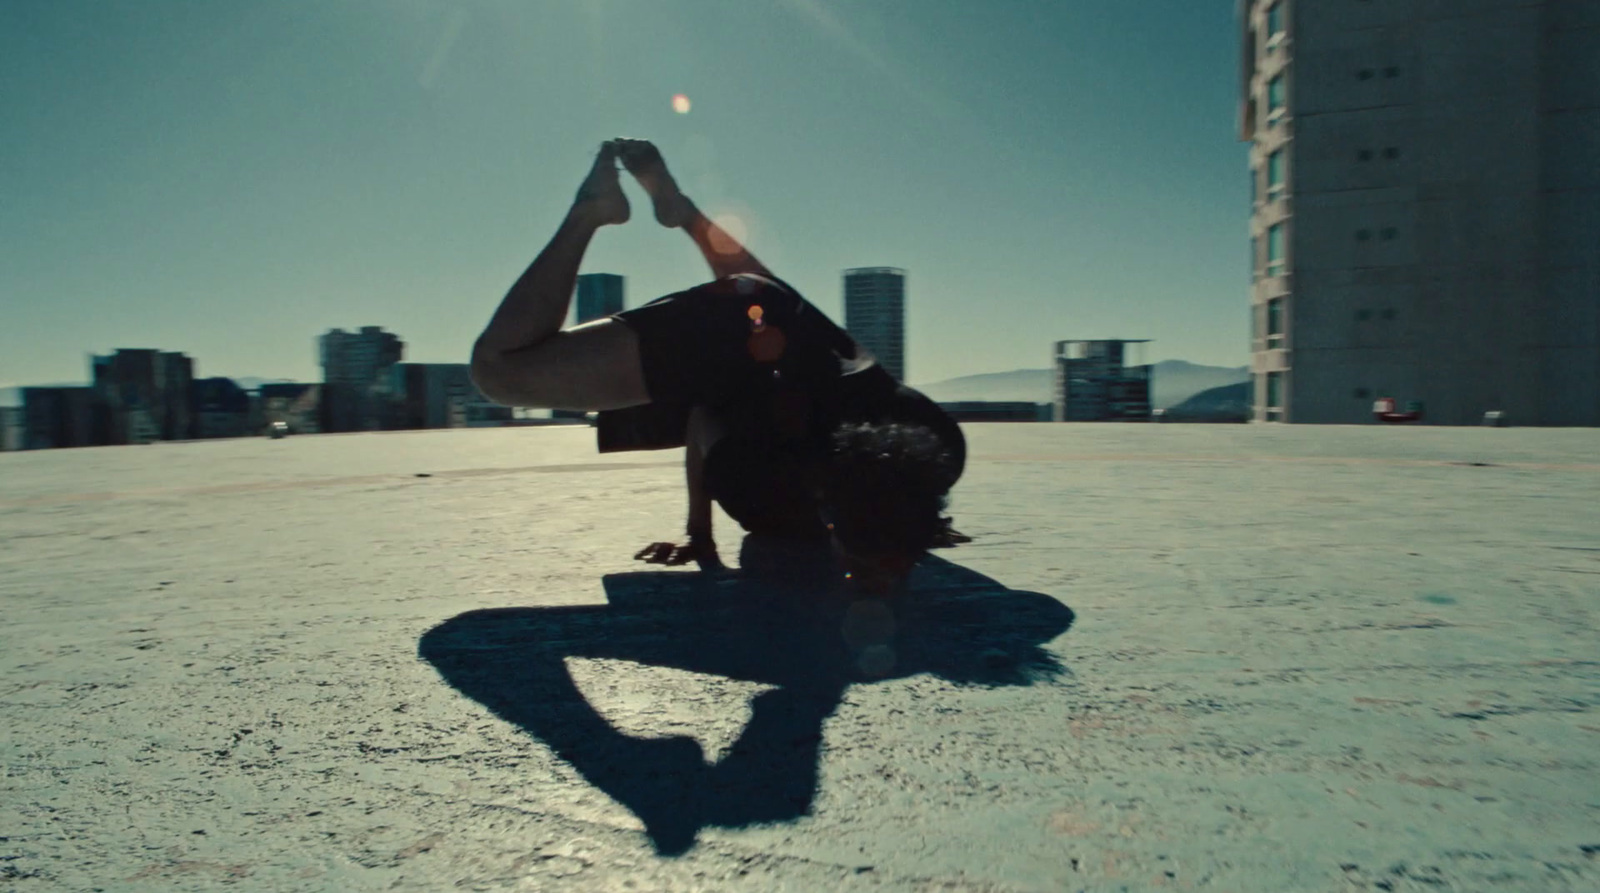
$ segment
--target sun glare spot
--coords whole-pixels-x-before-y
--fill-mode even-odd
[[[691,103],[688,97],[684,94],[679,93],[674,95],[671,100],[671,104],[674,111],[680,114],[687,114],[691,108]]]
[[[710,234],[710,241],[713,248],[718,254],[729,255],[740,253],[746,235],[746,225],[737,215],[725,214],[714,218],[715,227]]]

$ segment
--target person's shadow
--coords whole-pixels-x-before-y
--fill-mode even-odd
[[[935,556],[926,557],[913,572],[908,591],[890,600],[853,600],[830,582],[828,555],[775,547],[747,537],[738,572],[719,577],[688,571],[639,572],[604,576],[608,604],[601,606],[495,609],[466,612],[424,633],[418,651],[451,685],[544,742],[594,785],[638,816],[660,854],[677,855],[693,846],[699,829],[795,819],[808,813],[816,791],[821,728],[849,685],[930,672],[957,683],[991,686],[1027,685],[1068,672],[1043,645],[1069,629],[1075,615],[1055,597],[1015,590]],[[619,659],[777,686],[753,698],[751,719],[724,759],[709,765],[692,737],[641,738],[623,734],[604,720],[576,687],[563,660],[568,657]]]

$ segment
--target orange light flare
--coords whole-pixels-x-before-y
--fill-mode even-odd
[[[692,107],[690,99],[684,94],[680,93],[674,95],[671,100],[671,105],[674,111],[679,114],[688,114]]]

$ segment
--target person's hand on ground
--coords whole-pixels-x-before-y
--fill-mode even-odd
[[[578,191],[570,214],[597,226],[625,223],[631,216],[630,205],[620,186],[619,175],[616,164],[618,151],[617,141],[612,140],[602,143],[590,172]]]
[[[680,191],[677,183],[669,172],[658,149],[647,140],[620,138],[612,141],[617,147],[618,157],[651,198],[656,218],[661,225],[670,228],[680,228],[688,225],[696,213],[695,205]]]
[[[693,561],[704,571],[721,570],[725,567],[721,561],[714,543],[709,541],[692,539],[687,543],[656,542],[648,545],[634,556],[636,560],[671,566],[680,566]]]

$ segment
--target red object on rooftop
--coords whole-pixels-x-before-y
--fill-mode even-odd
[[[1420,420],[1423,414],[1421,403],[1416,401],[1409,402],[1405,411],[1396,411],[1396,401],[1391,397],[1383,397],[1375,401],[1373,408],[1374,415],[1377,420],[1388,423],[1402,423]]]

